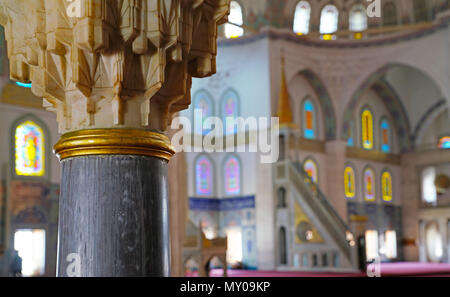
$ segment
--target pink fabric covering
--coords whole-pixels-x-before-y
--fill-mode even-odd
[[[400,262],[396,263],[381,263],[381,276],[398,276],[419,275],[428,276],[426,275],[441,276],[450,276],[450,264],[432,263],[406,262]]]
[[[381,276],[384,277],[406,276],[441,277],[450,277],[450,264],[425,263],[411,262],[400,262],[396,263],[381,263]],[[366,277],[366,274],[357,272],[355,273],[321,272],[284,271],[272,271],[250,270],[234,270],[228,269],[228,277]],[[214,269],[210,272],[210,276],[215,277],[221,277],[223,274],[222,269]],[[186,276],[197,276],[197,272],[187,273]]]

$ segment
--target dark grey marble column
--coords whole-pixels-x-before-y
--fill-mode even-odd
[[[120,155],[103,155],[69,158],[62,161],[62,175],[60,199],[57,276],[69,276],[73,275],[88,276],[169,276],[169,238],[167,184],[167,161],[152,157]]]

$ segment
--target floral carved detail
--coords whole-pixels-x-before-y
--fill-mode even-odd
[[[56,112],[60,132],[89,128],[129,127],[165,130],[170,123],[172,114],[188,107],[190,103],[191,77],[206,77],[215,73],[217,26],[225,22],[229,9],[229,0],[32,0],[1,0],[0,5],[0,22],[5,28],[11,78],[22,82],[32,82],[32,93],[44,98],[44,106],[49,110]]]

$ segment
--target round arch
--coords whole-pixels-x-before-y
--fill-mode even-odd
[[[336,140],[336,119],[334,106],[328,91],[321,79],[310,69],[305,69],[297,73],[302,77],[308,82],[314,91],[317,97],[323,114],[321,115],[323,116],[325,140]]]
[[[440,115],[447,110],[447,100],[443,99],[431,106],[428,110],[424,111],[422,116],[419,121],[416,125],[414,129],[413,133],[411,137],[412,144],[414,148],[418,147],[423,138],[423,134],[428,126]]]

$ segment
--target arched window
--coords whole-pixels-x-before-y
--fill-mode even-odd
[[[414,19],[416,23],[429,21],[429,17],[430,15],[428,9],[427,4],[425,0],[414,0]]]
[[[323,34],[331,34],[337,31],[338,27],[338,24],[339,12],[336,6],[329,4],[331,5],[326,5],[322,10],[320,20],[320,33]]]
[[[244,33],[244,29],[242,28],[243,22],[243,16],[242,9],[240,5],[237,1],[231,1],[230,6],[230,13],[228,17],[228,23],[225,24],[225,34],[226,38],[237,38],[243,35]]]
[[[283,161],[285,158],[286,145],[285,136],[283,135],[279,135],[279,156],[278,160],[281,161]]]
[[[349,124],[348,130],[347,145],[347,146],[352,147],[354,146],[354,123],[352,120]]]
[[[428,167],[423,170],[421,175],[422,185],[422,198],[425,202],[430,203],[436,203],[437,197],[437,190],[435,184],[436,172],[435,167]]]
[[[427,255],[428,260],[432,262],[440,262],[444,253],[443,242],[442,237],[440,231],[439,224],[433,221],[426,224],[425,230],[425,238]]]
[[[317,184],[318,182],[318,171],[316,163],[311,159],[307,159],[304,163],[304,171],[306,172],[313,182]]]
[[[237,156],[231,155],[226,159],[224,168],[225,180],[225,191],[226,195],[237,195],[241,193],[241,167],[240,162]]]
[[[366,259],[370,261],[375,259],[378,258],[379,254],[379,238],[378,231],[376,230],[366,230],[365,234],[366,252]]]
[[[347,165],[344,171],[344,181],[345,197],[348,198],[354,198],[355,196],[355,173],[353,167]]]
[[[382,174],[381,178],[382,192],[382,199],[387,202],[393,201],[392,200],[392,177],[390,172],[388,171],[384,171]]]
[[[311,10],[311,7],[308,1],[300,1],[297,5],[295,11],[294,17],[293,28],[294,33],[301,35],[310,33],[309,32],[309,26]]]
[[[205,129],[205,122],[208,117],[214,116],[214,108],[213,101],[210,95],[205,91],[198,91],[194,96],[194,133],[204,135],[211,131],[211,129]]]
[[[396,7],[394,3],[395,2],[387,2],[383,7],[383,25],[386,26],[394,26],[398,24],[397,11]]]
[[[316,137],[316,114],[315,107],[311,100],[308,99],[304,101],[303,106],[303,134],[304,138],[311,139],[315,139]]]
[[[214,177],[213,166],[211,160],[206,156],[201,156],[197,158],[195,166],[196,190],[197,195],[205,196],[213,194],[213,185]]]
[[[33,121],[31,120],[26,120],[18,125],[15,129],[14,133],[15,145],[14,147],[15,151],[15,171],[16,175],[25,176],[44,176],[45,172],[45,136],[42,128]]]
[[[284,187],[282,187],[278,189],[278,204],[278,208],[285,208],[287,204],[286,203],[286,191]]]
[[[441,138],[439,142],[438,147],[441,149],[450,149],[450,136],[445,136]]]
[[[362,144],[363,148],[368,150],[373,149],[373,117],[372,113],[369,109],[365,108],[362,113],[361,116],[361,122],[362,140]]]
[[[387,153],[389,153],[391,150],[391,135],[390,126],[387,120],[385,119],[384,118],[381,122],[380,126],[381,134],[380,132],[381,140],[381,151]]]
[[[360,5],[355,5],[351,8],[349,16],[349,29],[352,31],[357,32],[361,32],[366,30],[367,28],[367,13],[365,8],[363,5],[359,4]]]
[[[233,134],[237,132],[237,127],[234,123],[234,121],[227,121],[227,118],[232,118],[234,119],[240,116],[240,106],[239,97],[236,91],[232,90],[227,90],[222,97],[221,103],[222,119],[224,124],[225,134]]]
[[[280,264],[285,265],[287,264],[287,244],[286,231],[285,227],[281,227],[279,230],[279,248]]]
[[[364,172],[364,197],[366,201],[374,201],[375,199],[375,176],[374,172],[371,168],[367,168]]]

